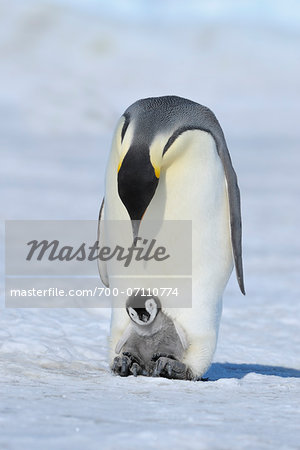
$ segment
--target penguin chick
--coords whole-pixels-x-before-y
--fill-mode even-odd
[[[122,376],[126,376],[131,373],[136,376],[140,374],[144,375],[163,376],[170,378],[187,379],[189,376],[186,366],[180,362],[184,354],[188,347],[186,336],[184,330],[168,316],[163,312],[160,300],[156,297],[151,295],[142,295],[136,292],[126,301],[126,310],[131,321],[116,346],[115,350],[118,355],[122,351],[122,356],[115,357],[112,370]]]

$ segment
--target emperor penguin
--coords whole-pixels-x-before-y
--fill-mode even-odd
[[[118,122],[115,132],[106,171],[105,192],[99,215],[99,245],[113,245],[121,236],[125,246],[139,234],[139,227],[148,220],[173,221],[192,221],[192,307],[165,308],[166,314],[184,330],[189,344],[180,360],[188,369],[192,379],[200,379],[210,366],[216,346],[222,307],[222,296],[234,265],[241,293],[245,294],[242,263],[240,194],[236,174],[234,170],[221,126],[211,110],[193,101],[175,96],[164,96],[138,100],[127,109]],[[116,355],[115,349],[130,322],[126,308],[112,308],[110,342],[110,363],[112,367]],[[98,259],[101,281],[112,289],[118,285],[113,262]],[[119,296],[125,305],[127,297],[126,290],[120,290]],[[112,224],[116,222],[123,224],[120,232]]]
[[[121,356],[115,357],[112,368],[113,372],[122,376],[126,376],[131,373],[135,376],[139,375],[152,376],[165,376],[168,378],[187,379],[190,375],[187,367],[180,361],[188,347],[188,344],[184,330],[163,312],[161,303],[158,297],[151,295],[142,295],[138,292],[134,292],[127,300],[126,305],[127,312],[130,319],[130,323],[117,344],[115,351],[118,355],[122,351]]]

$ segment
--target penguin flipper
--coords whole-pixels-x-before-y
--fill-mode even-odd
[[[242,234],[241,211],[240,192],[236,174],[233,167],[228,149],[224,137],[222,141],[217,142],[218,153],[222,162],[225,174],[228,194],[230,215],[231,237],[233,253],[235,265],[237,279],[241,292],[245,295],[242,258]]]
[[[107,271],[106,263],[98,258],[97,260],[98,264],[98,268],[101,280],[103,284],[107,287],[109,287],[109,281]],[[101,229],[102,222],[104,213],[104,201],[105,199],[103,198],[100,209],[98,223],[98,241],[100,249],[104,244],[103,239],[103,233]]]
[[[118,354],[119,354],[121,350],[128,340],[131,334],[131,327],[132,326],[128,325],[118,342],[115,348],[115,353]]]
[[[179,324],[179,323],[174,320],[174,326],[177,333],[179,337],[181,343],[184,350],[185,351],[186,351],[189,345],[186,334],[182,327]]]

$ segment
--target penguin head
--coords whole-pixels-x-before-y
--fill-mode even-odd
[[[129,297],[126,303],[126,309],[129,316],[132,321],[137,324],[143,326],[151,325],[161,310],[161,304],[158,298],[150,295],[145,295],[145,296],[133,294],[131,297]]]
[[[139,139],[135,139],[129,144],[128,149],[119,162],[117,180],[118,193],[120,198],[128,213],[131,220],[134,238],[137,237],[140,222],[156,191],[159,180],[159,168],[154,166],[151,161],[150,154],[150,149],[149,145]]]

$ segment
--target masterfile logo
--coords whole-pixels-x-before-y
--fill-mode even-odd
[[[136,237],[131,246],[126,249],[123,247],[118,245],[113,249],[107,246],[101,247],[99,245],[99,241],[97,241],[91,246],[87,246],[86,243],[82,243],[78,249],[68,245],[60,246],[60,243],[57,239],[50,242],[46,240],[39,241],[33,240],[27,243],[31,247],[26,259],[27,261],[31,261],[34,255],[39,262],[46,256],[50,261],[58,260],[67,262],[75,259],[78,261],[83,261],[87,259],[90,261],[98,260],[105,261],[115,258],[119,261],[123,261],[125,267],[128,267],[132,260],[141,261],[149,261],[153,259],[158,262],[163,261],[171,257],[167,253],[165,247],[161,246],[155,248],[156,243],[156,239],[152,239],[148,244],[148,239],[143,239],[140,237]],[[140,240],[142,245],[138,245]]]

